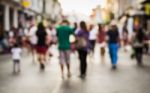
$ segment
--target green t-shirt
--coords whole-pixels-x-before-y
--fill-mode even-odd
[[[59,26],[57,29],[58,45],[60,51],[61,50],[69,50],[70,48],[70,43],[69,38],[72,33],[73,35],[73,31],[74,32],[72,28],[68,26]]]

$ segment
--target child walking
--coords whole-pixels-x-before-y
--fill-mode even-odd
[[[19,72],[20,72],[20,66],[21,54],[22,50],[19,46],[18,44],[15,44],[11,51],[12,52],[13,66],[13,71],[14,73]]]

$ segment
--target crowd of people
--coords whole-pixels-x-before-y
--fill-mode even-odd
[[[117,26],[116,22],[112,21],[111,23],[107,25],[103,24],[99,24],[95,25],[95,24],[90,25],[84,21],[81,21],[79,24],[77,23],[74,24],[74,27],[70,26],[70,25],[69,21],[65,20],[63,20],[57,27],[55,26],[50,26],[52,27],[45,26],[43,22],[41,22],[36,26],[34,21],[31,21],[31,25],[29,29],[27,29],[23,35],[20,30],[16,31],[15,29],[12,29],[9,34],[9,40],[14,63],[14,72],[20,72],[20,64],[22,49],[22,47],[25,47],[32,53],[33,63],[37,60],[36,59],[35,55],[38,55],[37,59],[39,63],[40,70],[44,71],[47,59],[47,55],[53,56],[51,55],[54,55],[47,51],[52,44],[56,44],[58,45],[59,55],[60,68],[61,70],[62,78],[64,78],[64,67],[66,64],[67,70],[67,77],[71,77],[70,65],[72,60],[71,58],[70,60],[70,53],[73,51],[77,51],[79,60],[80,62],[80,70],[79,68],[81,78],[85,78],[87,74],[87,58],[90,53],[93,54],[94,52],[96,43],[97,43],[100,49],[100,53],[102,61],[104,61],[107,47],[108,46],[109,53],[113,70],[117,69],[118,57],[118,51],[121,46],[121,42],[123,41],[125,46],[126,45],[131,45],[133,49],[133,53],[131,56],[137,59],[137,64],[141,67],[143,59],[142,57],[143,55],[143,49],[146,49],[145,52],[148,52],[149,47],[147,42],[149,39],[149,34],[146,30],[145,32],[140,25],[134,27],[134,32],[132,37],[130,41],[128,37],[128,32],[126,28],[123,28],[123,30],[122,34],[123,38],[121,40],[120,35],[120,33]],[[73,36],[75,40],[72,42],[70,42],[70,38],[71,34]]]

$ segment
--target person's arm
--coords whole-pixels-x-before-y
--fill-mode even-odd
[[[58,38],[59,31],[57,27],[56,30],[56,35]]]
[[[117,40],[119,45],[121,46],[121,43],[119,31],[117,29]]]
[[[106,32],[105,39],[107,43],[109,40],[109,32],[110,31]]]
[[[74,29],[70,27],[70,34],[74,35],[75,30]]]
[[[15,52],[14,51],[13,47],[11,50],[11,53]]]

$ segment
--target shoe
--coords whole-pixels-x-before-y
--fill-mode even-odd
[[[112,70],[116,70],[117,68],[116,64],[115,66],[114,64],[112,67]]]
[[[40,68],[41,70],[45,70],[45,65],[44,64],[40,64]]]
[[[83,74],[79,76],[82,80],[83,79],[87,76],[84,74]]]
[[[137,62],[137,65],[141,67],[143,66],[143,63],[141,62]]]

